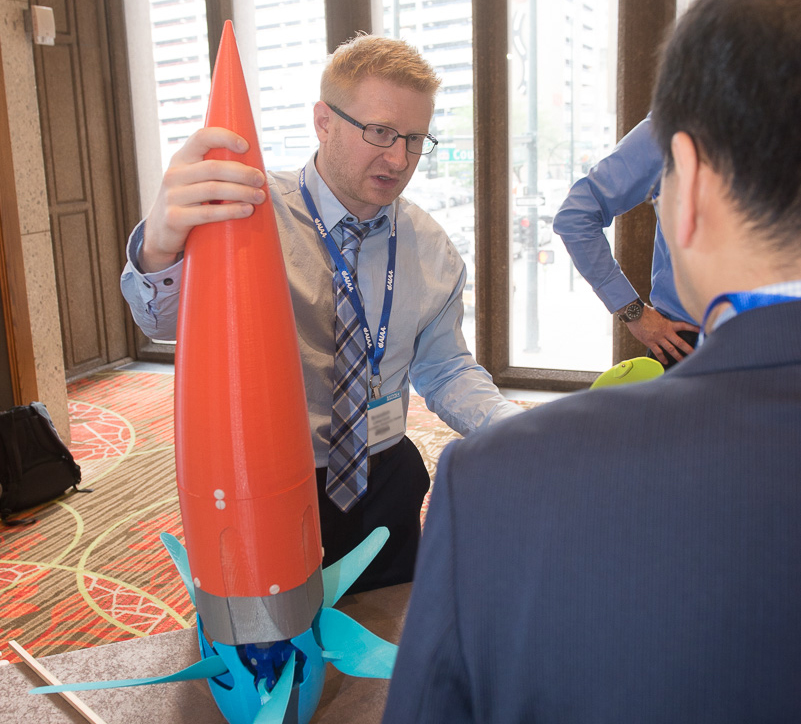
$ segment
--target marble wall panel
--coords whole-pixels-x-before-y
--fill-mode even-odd
[[[38,108],[31,32],[26,26],[25,15],[29,5],[28,0],[0,0],[0,37],[12,151],[25,271],[39,398],[47,407],[62,437],[69,441],[69,426],[58,301],[57,296]]]

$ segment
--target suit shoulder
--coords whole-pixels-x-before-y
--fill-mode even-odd
[[[567,450],[592,437],[607,439],[632,426],[645,426],[656,410],[664,404],[670,404],[670,394],[655,380],[623,387],[578,391],[558,400],[539,405],[521,414],[502,420],[483,431],[467,436],[457,454],[471,459],[484,456],[497,458],[506,455],[513,456],[524,449],[527,455],[543,455],[555,449]]]

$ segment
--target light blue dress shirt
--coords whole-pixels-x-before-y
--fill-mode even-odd
[[[380,210],[358,256],[357,277],[371,331],[378,330],[387,265],[390,222],[397,206],[397,253],[394,300],[389,324],[387,350],[381,363],[382,395],[401,389],[405,415],[408,408],[410,382],[425,399],[428,407],[456,431],[464,435],[522,410],[502,396],[485,369],[476,363],[465,342],[461,329],[463,314],[462,293],[466,278],[465,264],[440,225],[419,207],[403,199]],[[327,467],[332,401],[335,308],[332,280],[334,265],[311,220],[299,190],[297,171],[267,174],[291,292],[306,388],[316,467]],[[142,222],[131,234],[127,249],[128,261],[121,277],[121,289],[141,330],[152,339],[173,340],[176,335],[182,261],[158,273],[141,273],[137,260],[143,237]],[[344,218],[355,220],[324,183],[311,159],[306,167],[306,183],[325,225],[341,248],[342,234],[339,222]],[[369,449],[371,454],[397,443],[399,435]]]
[[[592,168],[588,175],[575,183],[554,219],[553,229],[562,239],[576,267],[610,312],[615,312],[635,300],[638,294],[614,258],[604,230],[618,216],[642,203],[655,182],[658,191],[663,165],[661,153],[651,133],[650,115],[626,135],[609,155]],[[670,255],[657,219],[652,265],[650,302],[655,309],[672,320],[698,324],[683,307],[676,292]]]

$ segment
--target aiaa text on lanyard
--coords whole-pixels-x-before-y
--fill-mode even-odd
[[[299,183],[301,192],[308,211],[313,221],[318,234],[326,247],[344,284],[344,288],[356,314],[365,339],[367,355],[371,370],[370,385],[373,399],[379,399],[381,383],[380,363],[385,353],[388,336],[388,328],[393,298],[397,242],[397,208],[393,219],[389,241],[389,250],[387,272],[385,276],[385,291],[378,335],[378,345],[374,344],[364,308],[358,290],[352,282],[350,273],[340,251],[323,222],[305,182],[305,169],[300,172]]]

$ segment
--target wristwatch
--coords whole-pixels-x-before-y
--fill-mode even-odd
[[[644,307],[642,300],[638,298],[634,301],[625,307],[622,313],[618,313],[617,315],[620,320],[625,323],[639,319],[642,315]]]

